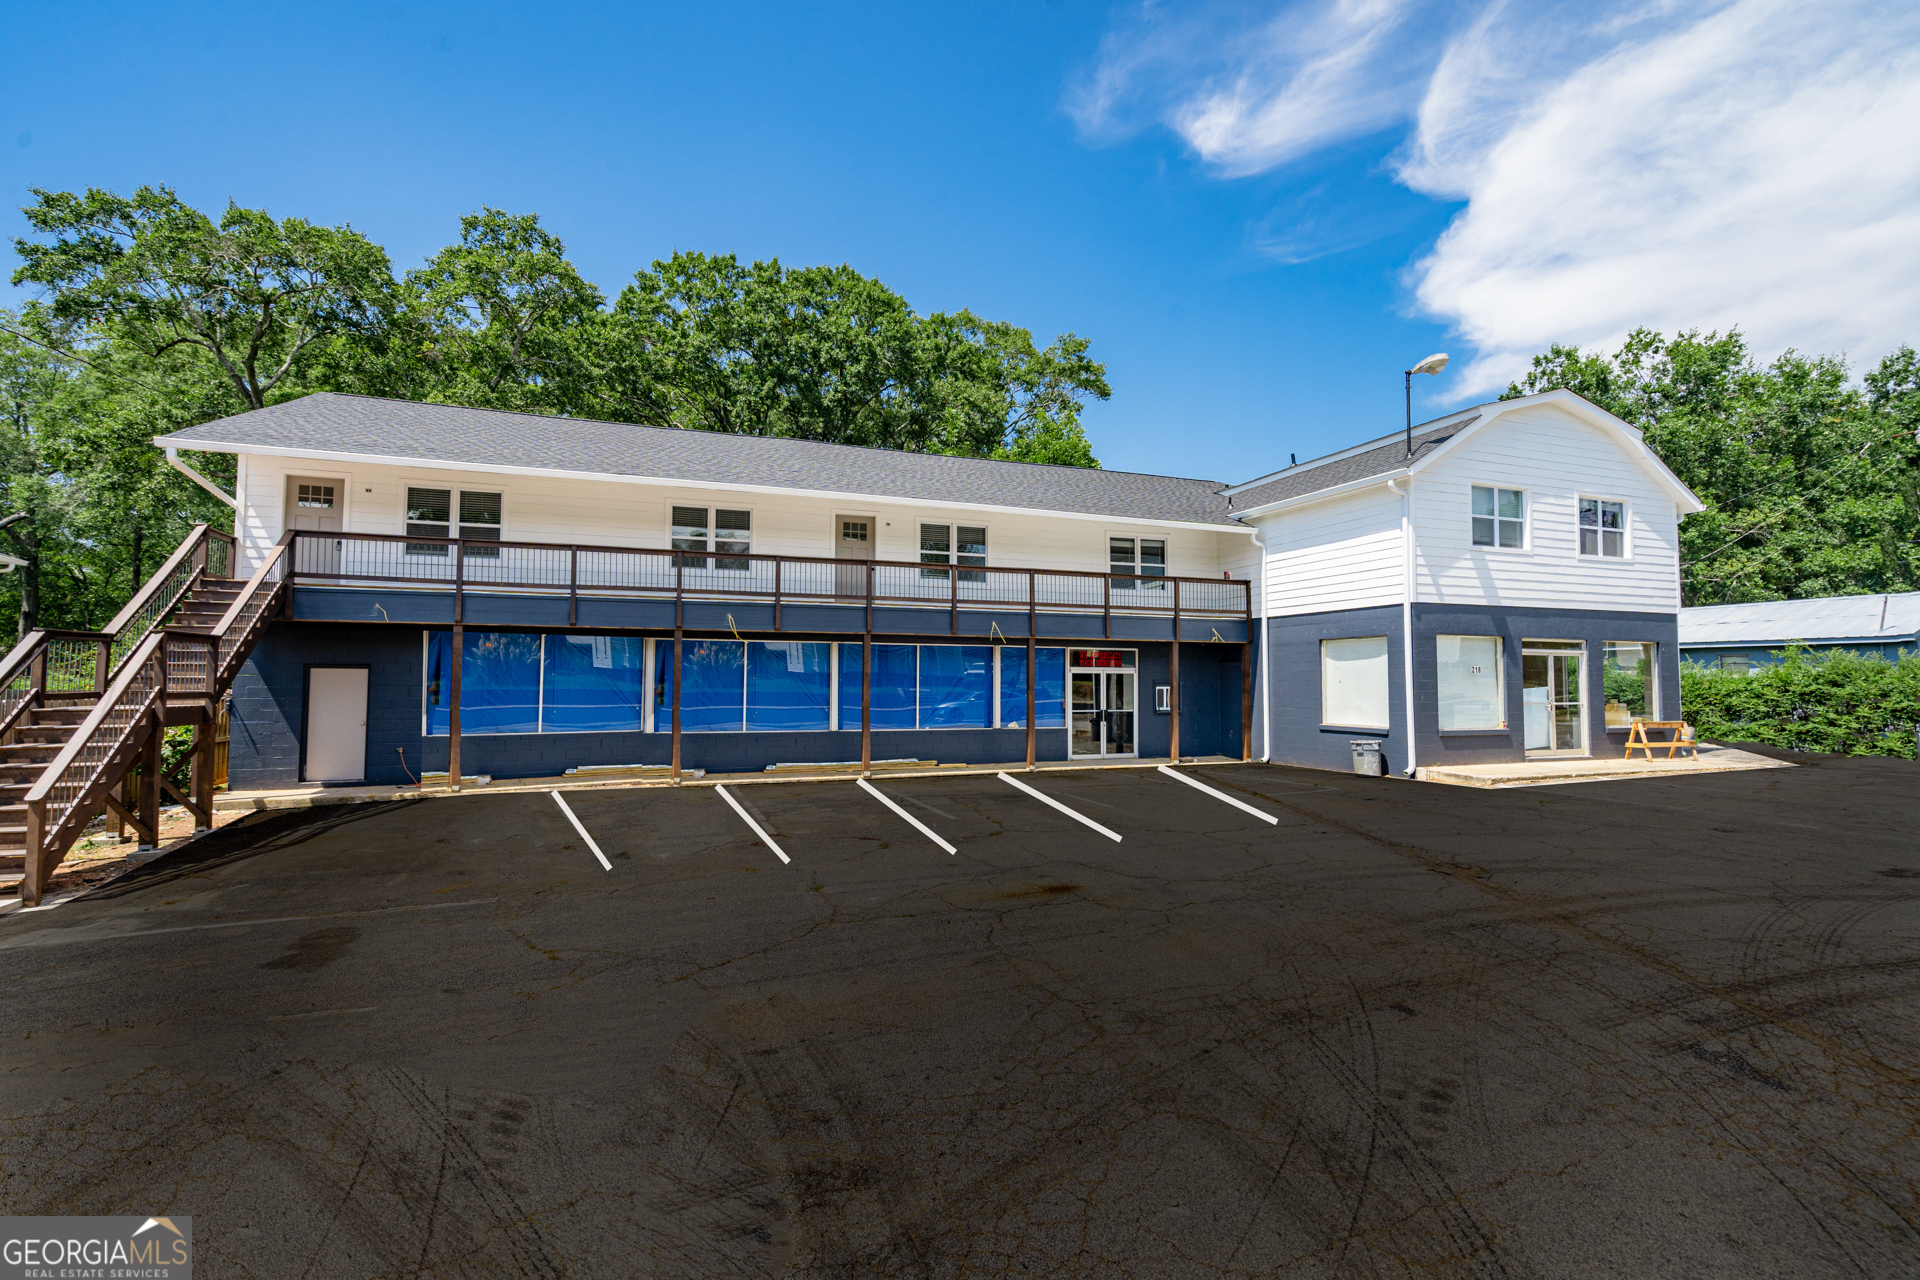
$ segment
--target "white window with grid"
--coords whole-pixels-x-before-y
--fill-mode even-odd
[[[920,564],[930,566],[957,565],[984,568],[987,562],[987,529],[983,526],[969,526],[922,522],[919,526]],[[947,570],[943,568],[922,568],[922,579],[946,581]],[[985,574],[961,572],[961,582],[985,582]]]
[[[747,510],[673,505],[672,510],[671,545],[675,551],[730,553],[735,557],[744,556],[751,552],[752,513]],[[723,572],[748,572],[750,561],[720,554],[712,562],[712,567]],[[707,569],[710,561],[703,555],[684,557],[685,566],[690,569]]]
[[[503,496],[500,492],[408,486],[407,491],[406,534],[418,537],[444,538],[457,537],[470,542],[499,542],[503,535]],[[408,555],[446,557],[450,549],[443,543],[410,543],[405,550]],[[469,545],[465,554],[472,558],[498,558],[499,548]]]
[[[1582,496],[1579,500],[1579,555],[1603,558],[1626,558],[1626,503]]]
[[[1474,485],[1471,491],[1472,544],[1476,547],[1508,549],[1525,549],[1526,495],[1524,490],[1490,486]]]
[[[1165,578],[1167,568],[1165,539],[1109,536],[1110,572],[1115,575],[1111,584],[1114,590],[1133,590],[1137,589],[1166,590],[1166,583],[1144,581],[1150,578]]]

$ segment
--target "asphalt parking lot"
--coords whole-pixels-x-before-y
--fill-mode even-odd
[[[6,1013],[0,1178],[5,1213],[192,1213],[201,1276],[1885,1276],[1920,1273],[1920,998],[1920,769],[1905,761],[1817,759],[1793,770],[1489,792],[1252,765],[1183,770],[1275,822],[1148,769],[1041,773],[1020,779],[1112,835],[993,776],[876,779],[875,787],[925,830],[851,782],[740,786],[626,790],[567,794],[610,869],[547,794],[487,795],[265,815],[197,842],[82,900],[0,920]]]

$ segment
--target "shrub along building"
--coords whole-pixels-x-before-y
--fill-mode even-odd
[[[320,394],[159,437],[162,447],[238,454],[237,575],[288,581],[278,611],[233,682],[230,782],[237,790],[317,782],[399,783],[427,772],[546,777],[574,767],[636,765],[732,772],[788,763],[913,759],[991,763],[1213,755],[1345,767],[1350,737],[1379,738],[1392,767],[1618,751],[1630,718],[1677,713],[1677,520],[1700,505],[1626,424],[1564,391],[1468,409],[1396,435],[1243,484],[897,452]]]

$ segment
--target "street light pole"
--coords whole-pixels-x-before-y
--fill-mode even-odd
[[[1436,353],[1424,359],[1405,372],[1406,424],[1406,438],[1405,451],[1408,458],[1412,456],[1411,387],[1411,377],[1417,373],[1438,375],[1446,366],[1450,357],[1445,353]]]

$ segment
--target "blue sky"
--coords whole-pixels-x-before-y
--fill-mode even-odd
[[[1679,19],[1562,27],[1550,49],[1496,6],[1414,6],[1386,0],[1162,7],[1006,0],[974,4],[405,6],[8,5],[9,72],[0,95],[0,220],[17,235],[28,188],[170,184],[203,209],[237,202],[361,228],[406,268],[457,236],[457,218],[484,205],[539,213],[605,292],[675,247],[851,265],[896,287],[921,311],[967,307],[1050,335],[1069,329],[1091,338],[1116,391],[1085,420],[1107,466],[1237,479],[1397,427],[1401,369],[1432,350],[1453,350],[1456,366],[1419,389],[1417,415],[1483,396],[1550,340],[1611,341],[1633,324],[1744,324],[1762,347],[1848,348],[1874,360],[1910,330],[1920,305],[1897,298],[1864,328],[1809,322],[1806,289],[1868,286],[1864,264],[1823,258],[1802,284],[1765,280],[1785,322],[1729,314],[1712,278],[1673,287],[1674,263],[1714,256],[1740,176],[1671,194],[1661,225],[1698,213],[1666,264],[1645,264],[1648,222],[1606,211],[1606,163],[1646,165],[1646,138],[1622,126],[1528,188],[1512,165],[1593,130],[1566,101],[1525,94],[1488,68],[1507,42],[1528,41],[1572,75],[1698,64],[1701,45],[1738,54],[1717,80],[1686,71],[1638,88],[1657,102],[1724,100],[1735,77],[1803,38],[1772,3],[1706,5]],[[1913,129],[1896,94],[1840,125],[1870,131],[1876,147],[1829,161],[1822,182],[1853,181]],[[1897,241],[1914,167],[1902,161],[1868,193],[1888,211],[1848,230]],[[1876,73],[1897,90],[1911,74],[1911,22],[1895,21]],[[1837,42],[1788,86],[1864,74]],[[1736,119],[1700,149],[1744,145]],[[1861,309],[1840,296],[1812,319]]]

